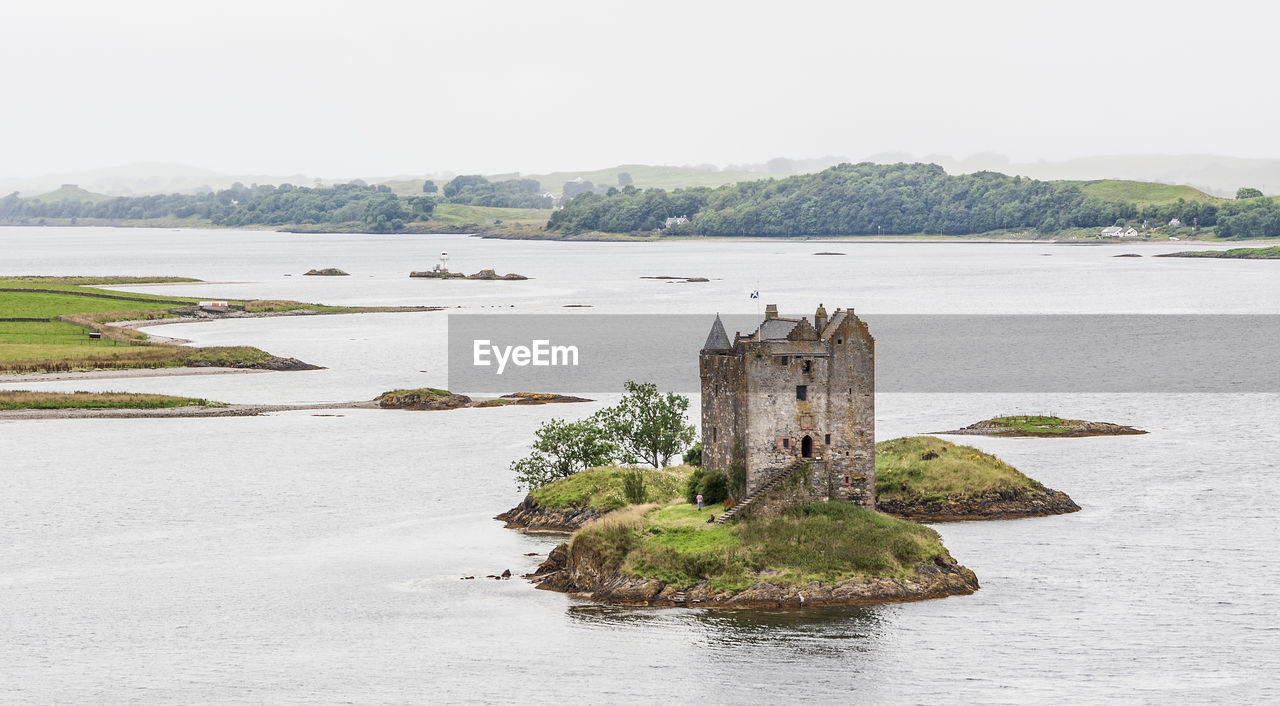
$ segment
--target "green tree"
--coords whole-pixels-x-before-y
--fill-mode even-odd
[[[667,465],[671,459],[682,453],[693,441],[695,429],[687,422],[688,398],[674,393],[660,394],[654,384],[629,381],[625,383],[625,392],[618,404],[597,413],[598,423],[618,445],[624,463],[644,462],[658,469]]]
[[[633,184],[633,177],[627,172],[620,172],[617,178],[619,188],[620,187],[626,187]]]
[[[696,467],[702,467],[702,442],[698,441],[686,451],[683,457],[684,464]]]
[[[414,213],[424,220],[428,219],[432,214],[436,205],[435,199],[431,197],[422,196],[409,199],[409,203]]]
[[[438,188],[434,181],[429,179],[425,180],[422,186],[422,193],[429,193],[433,194],[438,192]]]
[[[1235,198],[1238,200],[1263,197],[1263,192],[1258,189],[1249,187],[1242,187],[1237,190]]]
[[[610,463],[618,448],[606,438],[605,431],[591,420],[569,422],[552,418],[537,429],[531,455],[511,463],[511,469],[516,475],[518,486],[530,490],[588,468]]]

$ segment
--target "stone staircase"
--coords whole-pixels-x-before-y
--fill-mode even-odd
[[[754,491],[750,493],[740,502],[716,518],[715,524],[723,524],[742,512],[758,498],[764,495],[774,488],[783,480],[787,478],[799,469],[808,467],[812,459],[802,459],[794,462],[788,466],[777,472]]]

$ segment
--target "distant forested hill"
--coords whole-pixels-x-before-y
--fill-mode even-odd
[[[663,229],[668,218],[687,216],[690,221],[665,227],[666,233],[731,236],[804,236],[902,234],[967,235],[1007,229],[1033,229],[1049,233],[1071,228],[1106,227],[1122,220],[1138,222],[1145,219],[1158,226],[1176,217],[1188,225],[1215,226],[1222,215],[1226,229],[1237,237],[1268,234],[1257,230],[1258,216],[1276,207],[1268,198],[1220,203],[1186,200],[1141,206],[1133,200],[1098,198],[1074,183],[1041,181],[989,172],[950,176],[937,164],[842,164],[814,174],[668,192],[657,189],[612,189],[606,194],[583,194],[565,202],[564,207],[552,215],[548,228],[568,235],[590,231],[635,232]]]
[[[358,224],[362,228],[378,232],[401,230],[407,222],[430,217],[436,201],[429,197],[401,199],[384,186],[368,186],[354,183],[327,187],[307,187],[259,185],[248,187],[238,184],[221,191],[199,194],[177,194],[107,198],[98,195],[82,200],[72,197],[44,199],[22,199],[15,193],[0,199],[0,223],[36,223],[43,219],[99,219],[111,221],[140,221],[171,218],[184,219],[193,218],[206,219],[214,225],[232,227],[263,225],[269,226]]]

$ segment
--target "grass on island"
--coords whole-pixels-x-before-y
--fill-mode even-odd
[[[573,536],[571,553],[585,552],[593,555],[603,571],[619,570],[626,575],[659,580],[684,589],[706,579],[714,590],[741,591],[759,580],[785,585],[803,585],[813,581],[828,583],[867,576],[900,577],[911,576],[914,565],[948,555],[935,531],[917,523],[901,520],[847,503],[817,503],[795,507],[779,516],[743,519],[728,525],[706,524],[710,510],[698,511],[694,506],[682,502],[665,505],[635,505],[593,521]]]
[[[388,391],[383,393],[378,397],[398,398],[412,395],[423,396],[447,396],[453,394],[448,390],[437,388],[415,388],[411,389],[399,389]]]
[[[982,496],[993,491],[1035,489],[1041,485],[994,456],[969,446],[955,444],[935,437],[918,436],[895,439],[876,444],[875,463],[875,491],[878,500],[897,500],[905,502],[938,502]]]
[[[1188,251],[1155,255],[1159,257],[1204,258],[1237,259],[1280,259],[1280,246],[1272,246],[1270,247],[1236,248],[1225,250],[1197,251]]]
[[[191,406],[208,407],[220,407],[226,404],[199,398],[192,398],[164,395],[115,392],[89,392],[83,391],[61,392],[0,391],[0,410],[41,409],[153,409]]]
[[[624,491],[624,475],[636,468],[613,466],[602,466],[585,470],[555,481],[535,490],[531,494],[538,503],[548,508],[573,507],[594,509],[602,513],[624,507],[628,504]],[[674,498],[683,496],[686,482],[694,470],[692,466],[680,465],[661,469],[641,468],[646,482],[646,500],[653,502],[667,502]]]
[[[980,423],[981,425],[999,427],[1012,432],[1028,434],[1067,434],[1079,431],[1080,427],[1087,423],[1082,420],[1071,420],[1048,415],[1012,415],[993,418]]]

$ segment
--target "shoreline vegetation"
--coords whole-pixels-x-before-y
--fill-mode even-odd
[[[226,308],[202,307],[199,299],[128,293],[91,286],[192,282],[199,280],[176,277],[69,277],[19,276],[0,278],[0,309],[9,315],[0,320],[0,373],[61,373],[102,369],[213,367],[270,370],[313,370],[319,367],[291,358],[282,358],[248,346],[192,347],[177,345],[173,340],[154,340],[138,328],[158,324],[250,317],[417,311],[435,311],[440,307],[360,307],[328,306],[281,300],[230,301]]]
[[[1240,259],[1280,259],[1280,245],[1262,248],[1236,248],[1223,251],[1187,251],[1154,255],[1156,257]]]
[[[564,182],[560,197],[546,191],[538,180],[516,176],[495,182],[478,175],[461,175],[440,187],[428,180],[415,189],[403,183],[367,185],[362,182],[312,187],[237,184],[217,192],[112,198],[67,185],[52,193],[24,199],[15,193],[0,199],[0,224],[46,226],[109,225],[129,227],[266,229],[304,233],[458,233],[497,238],[573,240],[645,240],[674,237],[890,238],[957,240],[1098,241],[1100,229],[1115,225],[1138,228],[1138,236],[1117,242],[1158,239],[1209,240],[1280,238],[1280,200],[1244,188],[1235,200],[1215,197],[1188,187],[1118,180],[1044,181],[989,172],[953,175],[934,163],[864,164],[837,164],[819,172],[782,177],[761,177],[718,184],[674,184],[637,189],[629,175],[613,186],[575,179]]]
[[[960,429],[935,433],[946,435],[977,435],[997,437],[1042,437],[1073,438],[1099,436],[1138,435],[1149,433],[1133,427],[1105,422],[1095,422],[1073,419],[1065,419],[1049,415],[1017,415],[996,417],[975,423]]]
[[[199,398],[193,398],[156,394],[117,392],[91,392],[85,391],[63,392],[43,392],[16,390],[0,390],[0,411],[27,409],[46,410],[85,409],[122,409],[145,410],[185,407],[208,408],[219,408],[228,406],[224,403]]]

